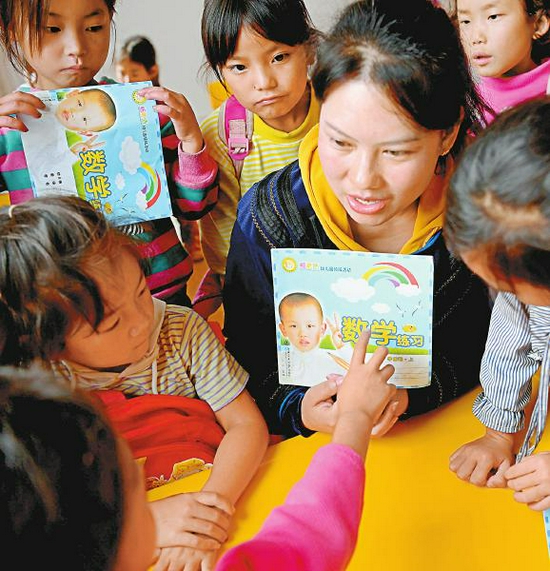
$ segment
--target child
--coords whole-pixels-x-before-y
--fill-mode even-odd
[[[471,65],[479,77],[478,89],[480,94],[493,111],[485,110],[485,119],[488,124],[493,120],[496,114],[523,101],[539,97],[547,93],[550,76],[550,49],[547,44],[550,37],[550,0],[497,0],[490,2],[483,0],[456,0],[457,15],[461,37]]]
[[[58,104],[55,111],[55,115],[57,119],[66,129],[87,135],[106,130],[112,127],[116,120],[116,108],[112,99],[109,94],[99,89],[90,89],[88,90],[76,90],[69,92],[65,98]]]
[[[253,116],[253,131],[249,153],[241,153],[239,163],[233,164],[228,148],[223,139],[227,114],[220,132],[219,107],[201,125],[209,152],[220,167],[220,195],[215,209],[200,222],[202,247],[209,268],[194,300],[193,307],[205,317],[213,312],[220,304],[231,231],[236,217],[237,203],[251,186],[266,175],[296,159],[301,140],[318,121],[319,109],[308,80],[308,68],[313,61],[316,35],[303,0],[206,0],[202,18],[202,40],[208,63],[218,79],[233,93],[239,108],[243,111],[241,145],[245,145],[247,123],[244,119],[244,112],[248,111]]]
[[[5,368],[0,375],[0,474],[3,484],[0,490],[0,502],[4,516],[4,559],[17,561],[22,569],[57,567],[90,571],[146,571],[153,560],[155,532],[139,473],[123,441],[116,438],[108,423],[81,392],[70,392],[66,384],[59,384],[39,370],[18,374]],[[311,569],[318,571],[339,571],[344,569],[354,550],[361,516],[365,481],[365,460],[372,426],[396,388],[387,382],[393,371],[392,366],[381,367],[387,351],[379,348],[369,363],[363,363],[369,335],[363,334],[356,346],[350,369],[341,386],[339,398],[340,409],[332,441],[317,451],[304,477],[294,486],[284,504],[273,511],[258,534],[250,540],[229,550],[215,567],[220,571],[263,571]]]
[[[0,16],[0,40],[11,62],[28,76],[31,89],[52,89],[76,87],[97,84],[94,78],[107,58],[110,38],[110,31],[116,0],[87,0],[75,3],[69,0],[54,0],[43,2],[9,0],[3,4]],[[204,144],[201,132],[192,110],[187,101],[182,95],[161,87],[153,87],[139,91],[144,98],[157,100],[165,158],[174,214],[177,219],[197,219],[213,206],[217,195],[217,166],[204,150]],[[148,263],[146,267],[148,284],[154,296],[172,302],[189,305],[186,284],[192,272],[192,261],[179,239],[172,221],[168,218],[127,227],[124,231],[134,236],[138,242],[141,255]],[[26,131],[24,115],[40,118],[43,103],[30,92],[16,91],[0,98],[0,205],[19,204],[33,196],[27,165],[21,142],[20,131]]]
[[[127,39],[120,50],[116,64],[116,71],[117,81],[122,83],[146,81],[150,80],[154,86],[159,86],[159,68],[156,59],[155,48],[147,38],[143,36],[136,35]]]
[[[538,443],[546,422],[550,365],[550,146],[548,136],[550,128],[550,97],[523,104],[503,114],[467,149],[453,178],[446,217],[446,240],[468,266],[499,292],[494,307],[480,376],[483,390],[474,403],[473,412],[486,428],[485,436],[463,446],[451,456],[450,467],[460,478],[480,486],[496,487],[507,486],[516,491],[515,499],[537,510],[550,509],[550,455],[547,451],[528,457]],[[526,437],[514,467],[514,436],[524,425],[524,409],[531,397],[532,376],[540,369],[540,383],[538,397]]]
[[[4,539],[4,557],[17,563],[22,569],[53,568],[94,571],[146,571],[153,558],[155,543],[155,528],[138,468],[124,442],[116,436],[109,423],[84,394],[70,389],[66,383],[57,382],[41,369],[19,370],[3,368],[0,373],[0,476],[3,483],[0,493],[1,528]]]
[[[77,386],[96,390],[115,389],[133,397],[149,394],[176,395],[203,400],[209,404],[225,433],[216,453],[210,478],[203,489],[220,499],[202,515],[204,508],[190,496],[184,500],[177,496],[156,502],[153,507],[159,534],[160,559],[163,563],[203,560],[205,565],[215,556],[215,549],[224,541],[232,507],[254,474],[267,446],[267,432],[263,419],[245,388],[248,376],[225,350],[207,323],[190,309],[165,303],[151,297],[141,270],[134,242],[108,225],[103,217],[87,202],[75,197],[36,198],[0,212],[0,291],[14,323],[22,355],[35,354],[45,361],[51,361],[57,373]],[[203,520],[219,522],[211,532]],[[204,534],[197,545],[196,530]],[[184,501],[193,505],[181,506]]]
[[[278,384],[270,249],[275,248],[314,248],[426,255],[434,258],[433,353],[431,385],[422,389],[397,390],[398,410],[383,414],[374,434],[386,433],[400,415],[413,416],[432,410],[468,391],[475,384],[486,339],[490,309],[486,286],[448,252],[442,234],[446,188],[454,160],[465,144],[466,135],[479,115],[479,104],[456,30],[444,11],[423,0],[400,2],[373,0],[350,4],[319,48],[311,82],[321,103],[320,123],[303,139],[297,161],[255,184],[241,200],[231,239],[224,291],[225,331],[228,348],[250,375],[249,388],[274,434],[291,435],[333,430],[335,414],[332,399],[338,389],[333,381],[308,388]],[[467,355],[455,339],[464,336],[470,340]],[[253,331],[259,349],[250,352],[249,332]]]
[[[340,351],[344,346],[337,324],[336,315],[334,323],[324,317],[323,310],[318,300],[313,296],[307,293],[295,292],[285,296],[279,303],[279,328],[283,336],[287,338],[291,346],[291,350],[289,356],[290,366],[287,377],[289,382],[294,385],[310,386],[326,380],[327,376],[336,373],[341,374],[346,371],[331,356],[337,352],[318,348],[325,334],[328,325],[331,331],[331,338],[335,349]],[[344,359],[349,362],[349,355],[345,355]]]

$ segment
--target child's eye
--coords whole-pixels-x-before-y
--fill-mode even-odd
[[[273,61],[278,63],[279,62],[286,61],[284,60],[288,59],[289,55],[288,53],[280,53],[282,54],[278,54],[273,57]]]
[[[99,334],[102,334],[107,333],[112,331],[119,325],[120,321],[120,319],[116,319],[116,321],[111,325],[106,328],[101,330],[102,331],[98,331]]]
[[[499,18],[500,18],[501,14],[492,14],[488,16],[489,21],[490,20],[495,20]]]
[[[393,150],[389,149],[384,151],[385,154],[391,157],[400,158],[407,156],[411,154],[411,151],[407,150]]]
[[[104,27],[103,25],[98,25],[94,26],[91,26],[87,28],[86,27],[86,31],[93,32],[93,33],[101,31]]]
[[[51,33],[53,34],[58,33],[62,30],[59,27],[55,26],[45,26],[47,27],[45,29],[47,33]]]
[[[238,74],[243,72],[246,70],[246,66],[242,64],[236,64],[228,66],[228,68],[230,71]]]
[[[460,19],[458,24],[464,26],[469,24],[470,22],[470,20],[466,19]]]

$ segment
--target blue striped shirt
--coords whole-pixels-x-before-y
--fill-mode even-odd
[[[532,378],[543,362],[550,359],[548,347],[550,330],[550,307],[527,305],[521,303],[514,294],[501,292],[497,295],[491,317],[490,327],[485,350],[481,365],[480,379],[483,390],[476,399],[473,406],[473,413],[486,427],[506,433],[516,433],[524,427],[524,410],[531,397],[532,389]]]

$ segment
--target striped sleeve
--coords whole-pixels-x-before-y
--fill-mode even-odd
[[[207,402],[215,412],[219,410],[234,400],[244,389],[248,380],[248,374],[222,345],[211,328],[205,320],[193,311],[189,312],[182,338],[181,351],[182,361],[187,363],[191,379],[198,397]]]
[[[182,150],[172,122],[168,116],[159,114],[163,151],[174,216],[186,220],[196,220],[200,218],[213,208],[217,200],[218,192],[217,165],[205,149],[196,154],[188,154]]]
[[[532,378],[539,367],[543,355],[537,350],[538,340],[547,339],[550,328],[550,308],[527,306],[521,303],[512,293],[498,293],[493,310],[485,352],[482,360],[480,374],[483,391],[476,399],[473,406],[474,415],[486,426],[492,429],[508,433],[514,433],[522,429],[524,424],[524,410],[530,399],[532,388]]]
[[[31,182],[23,147],[20,132],[15,130],[4,128],[0,128],[0,171],[1,175],[0,186],[0,206],[6,206],[25,202],[33,197]]]

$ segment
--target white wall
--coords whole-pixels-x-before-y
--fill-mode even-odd
[[[128,36],[136,34],[146,35],[155,46],[160,70],[160,80],[162,85],[186,95],[200,120],[209,112],[209,103],[205,87],[207,77],[199,72],[204,61],[200,32],[200,23],[203,0],[130,0],[119,0],[115,17],[116,29],[116,39],[115,48],[121,45]],[[352,0],[306,0],[305,2],[316,26],[323,30],[328,30],[336,14]],[[21,82],[21,78],[10,72],[6,63],[0,59],[0,94],[15,88]],[[114,77],[110,60],[100,73]],[[158,6],[158,13],[152,11]]]

